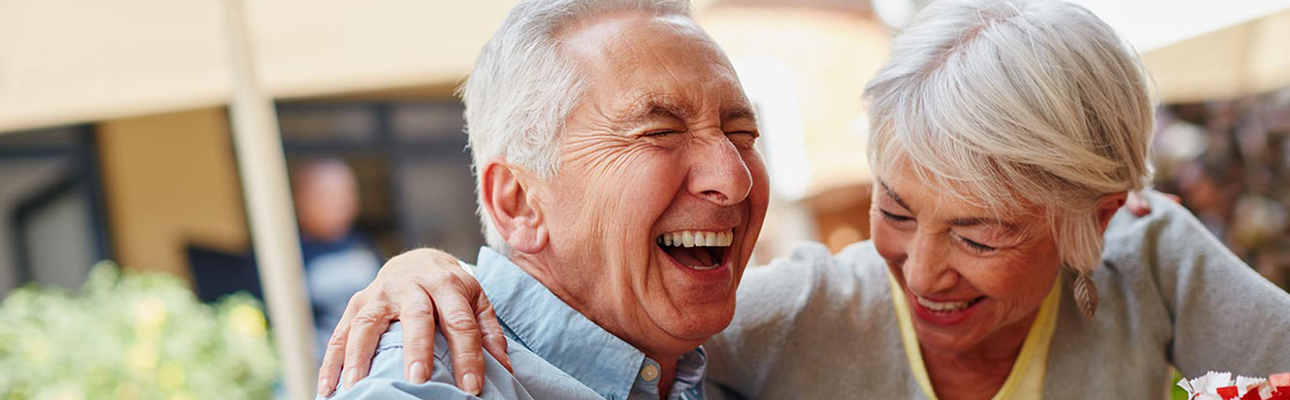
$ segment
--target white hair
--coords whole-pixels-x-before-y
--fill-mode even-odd
[[[472,72],[460,90],[465,106],[465,120],[473,157],[472,166],[478,186],[482,185],[481,167],[491,160],[503,159],[540,177],[550,177],[559,168],[558,134],[566,117],[580,99],[585,88],[580,71],[566,59],[561,48],[563,31],[578,22],[617,12],[635,11],[660,15],[691,16],[690,0],[527,0],[512,9],[501,26],[480,52]],[[508,247],[495,228],[481,197],[479,214],[488,246],[506,252]]]
[[[869,159],[876,176],[900,162],[908,162],[923,182],[959,199],[1006,214],[1037,205],[1047,217],[1064,264],[1079,271],[1090,271],[1099,264],[1102,242],[1095,212],[1098,200],[1105,194],[1142,190],[1152,175],[1147,155],[1153,122],[1153,104],[1145,72],[1135,52],[1106,24],[1083,7],[1058,0],[942,0],[929,5],[893,40],[891,57],[866,88],[864,96],[869,105],[870,128]]]

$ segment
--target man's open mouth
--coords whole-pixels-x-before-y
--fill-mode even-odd
[[[696,270],[708,270],[720,267],[728,256],[730,247],[733,241],[733,229],[721,232],[701,231],[680,231],[662,234],[656,238],[657,245],[667,254],[680,264]]]

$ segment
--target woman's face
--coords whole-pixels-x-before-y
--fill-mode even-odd
[[[1035,212],[994,213],[923,185],[911,168],[892,168],[886,176],[880,177],[874,191],[871,221],[872,238],[877,250],[886,261],[890,272],[905,293],[919,341],[925,351],[955,354],[988,350],[1000,346],[1006,348],[1023,340],[1043,300],[1054,284],[1059,271],[1060,259],[1047,219]]]

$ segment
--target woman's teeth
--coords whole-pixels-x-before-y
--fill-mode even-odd
[[[959,311],[967,308],[980,299],[976,299],[965,301],[939,302],[929,300],[919,296],[915,296],[918,303],[927,308],[934,311],[946,312]]]
[[[733,241],[733,230],[728,230],[724,232],[682,231],[663,234],[656,238],[656,242],[660,245],[666,246],[683,247],[723,247],[730,246]]]

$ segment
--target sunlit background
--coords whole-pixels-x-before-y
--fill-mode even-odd
[[[0,236],[0,326],[0,398],[224,398],[309,397],[321,332],[330,331],[324,296],[347,298],[335,275],[364,286],[370,271],[344,271],[343,265],[375,266],[403,250],[424,246],[443,248],[472,263],[481,241],[460,102],[454,95],[478,51],[515,1],[353,1],[135,0],[0,0]],[[1290,282],[1290,23],[1290,0],[1080,0],[1128,38],[1145,60],[1161,103],[1156,141],[1157,189],[1177,194],[1211,231],[1268,279],[1285,288]],[[755,255],[761,263],[780,255],[797,240],[820,240],[835,250],[868,237],[870,175],[865,158],[866,126],[860,95],[864,84],[885,60],[890,39],[927,0],[697,0],[696,19],[726,51],[758,111],[772,184],[773,203]],[[329,189],[356,193],[359,204],[352,218],[340,217],[341,237],[309,241],[314,228],[294,226],[301,202],[335,200]],[[108,329],[123,332],[119,343],[40,335],[56,326],[79,326],[86,337]],[[341,183],[320,190],[300,182],[321,164]],[[58,372],[81,367],[81,357],[103,365],[86,377]],[[174,341],[205,343],[202,352],[176,354]],[[111,265],[90,269],[101,260],[113,260],[128,275],[122,279]],[[217,393],[221,382],[244,386],[237,394]],[[257,355],[229,352],[238,347],[264,349]],[[28,383],[44,379],[57,383],[34,388]],[[266,332],[261,303],[272,320]],[[44,376],[31,360],[48,363]],[[162,273],[133,280],[133,272]]]

